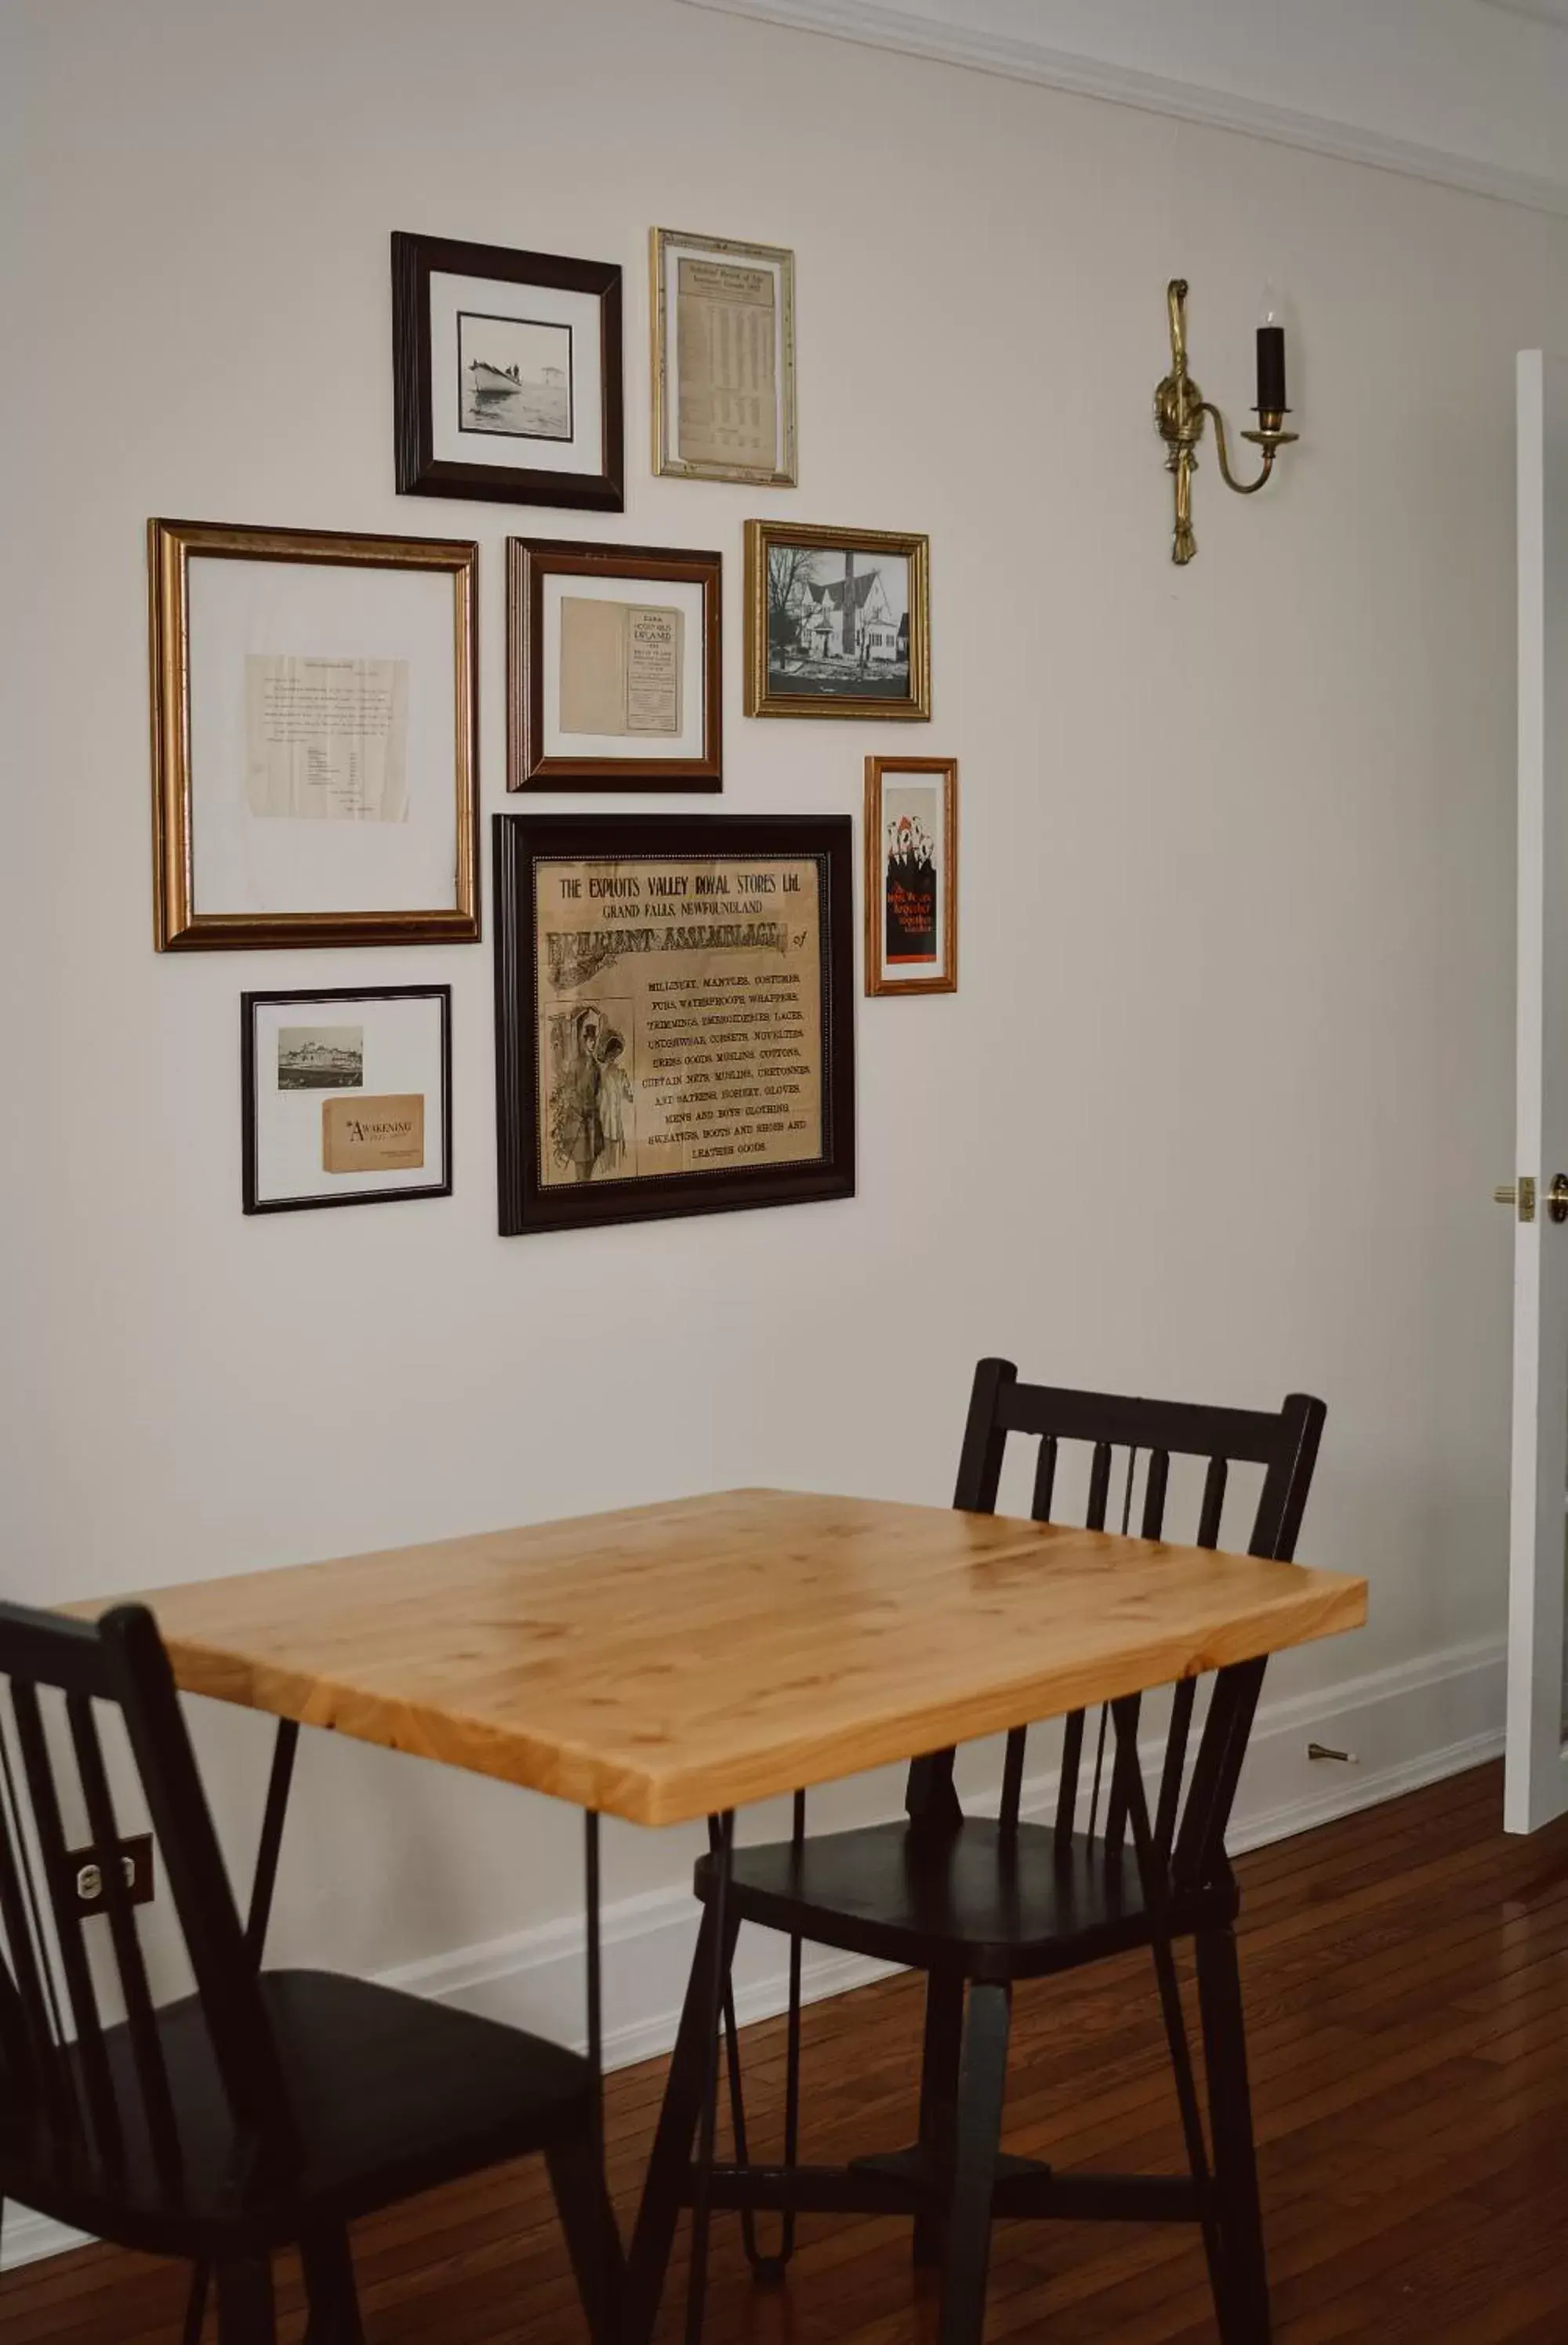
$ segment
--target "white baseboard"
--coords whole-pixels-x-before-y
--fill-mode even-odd
[[[1237,1852],[1280,1840],[1494,1759],[1503,1748],[1505,1654],[1502,1639],[1480,1640],[1349,1681],[1327,1692],[1282,1699],[1260,1707],[1228,1842]],[[443,2000],[580,2047],[583,2037],[582,1923],[570,1916],[387,1972],[381,1983]],[[623,2067],[669,2050],[673,2041],[695,1940],[696,1911],[684,1877],[678,1883],[606,1906],[602,1922],[607,2066]],[[783,2011],[787,1995],[784,1941],[754,1930],[742,1934],[733,1974],[737,2015],[742,2024]],[[84,2244],[79,2235],[20,2208],[5,2215],[0,2269],[8,2269]],[[890,1965],[808,1946],[802,1965],[805,2000],[823,2000],[889,1974]],[[1055,1811],[1055,1778],[1040,1775],[1025,1786],[1025,1812],[1045,1815]],[[1351,1763],[1308,1759],[1312,1740],[1355,1754]]]

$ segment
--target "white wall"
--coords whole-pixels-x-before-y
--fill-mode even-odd
[[[1503,1606],[1509,1233],[1487,1193],[1511,1170],[1512,351],[1568,340],[1568,227],[1543,216],[1244,138],[656,0],[476,0],[458,13],[402,1],[39,0],[4,15],[9,158],[4,512],[5,1108],[5,1589],[37,1599],[132,1588],[759,1479],[946,1501],[972,1360],[999,1350],[1042,1376],[1271,1405],[1290,1386],[1327,1396],[1330,1431],[1303,1553],[1371,1575],[1373,1626],[1280,1668],[1288,1695],[1494,1640]],[[740,715],[741,520],[756,512],[931,532],[936,719],[916,746],[957,752],[964,781],[963,990],[953,1000],[860,1005],[861,1195],[851,1203],[503,1243],[495,1235],[490,949],[156,958],[150,942],[142,525],[149,514],[480,537],[484,806],[504,804],[502,543],[508,530],[573,534],[572,517],[393,495],[387,237],[398,228],[619,259],[626,269],[630,490],[624,518],[575,533],[724,549],[729,807],[857,811],[865,753],[912,746],[902,727],[748,722]],[[384,1212],[241,1218],[238,1061],[241,988],[421,978],[454,986],[456,1197]],[[365,1966],[418,1959],[573,1908],[576,1821],[541,1802],[335,1743],[309,1750],[278,1943]],[[799,252],[803,482],[794,494],[652,481],[647,458],[645,237],[653,222],[790,243]],[[1172,272],[1190,276],[1194,369],[1209,395],[1244,404],[1257,288],[1284,278],[1299,316],[1292,391],[1304,437],[1265,498],[1229,499],[1205,454],[1192,569],[1169,565],[1169,488],[1148,419]],[[264,1742],[254,1721],[208,1717],[203,1734],[229,1822],[254,1812]],[[678,1879],[686,1847],[626,1832],[610,1844],[612,1896]]]

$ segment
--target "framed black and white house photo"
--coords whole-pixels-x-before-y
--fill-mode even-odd
[[[243,1207],[247,1215],[451,1193],[450,988],[443,985],[244,993],[241,1003]]]
[[[397,489],[401,492],[621,512],[624,489],[622,284],[620,266],[399,232],[392,239]]]

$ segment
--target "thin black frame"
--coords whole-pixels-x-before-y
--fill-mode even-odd
[[[451,1195],[452,1187],[451,989],[450,983],[409,985],[247,990],[241,994],[242,1201],[246,1215],[300,1210],[329,1209]],[[257,1172],[258,1117],[257,1113],[255,1013],[259,1005],[408,1000],[436,1000],[440,1008],[440,1092],[443,1145],[442,1180],[438,1183],[334,1195],[262,1199],[258,1196]]]
[[[855,829],[850,817],[693,815],[545,815],[498,812],[492,818],[495,915],[497,1124],[500,1233],[508,1236],[850,1197],[855,1193]],[[534,868],[539,860],[631,858],[672,854],[694,857],[773,855],[820,858],[824,878],[824,909],[820,927],[824,1154],[813,1162],[666,1175],[645,1188],[632,1182],[545,1186],[539,1178],[534,1148],[538,1084]]]
[[[624,418],[622,273],[619,264],[594,262],[398,231],[391,238],[396,486],[399,492],[619,513],[624,510]],[[499,283],[548,286],[593,296],[599,301],[601,378],[601,471],[586,473],[440,459],[435,455],[430,299],[431,273],[492,279]]]

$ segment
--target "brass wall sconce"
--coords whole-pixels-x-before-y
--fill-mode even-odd
[[[1283,330],[1269,296],[1258,331],[1258,427],[1240,435],[1262,450],[1262,471],[1252,482],[1238,482],[1229,469],[1224,421],[1219,409],[1204,399],[1188,371],[1186,332],[1187,280],[1177,278],[1167,286],[1172,369],[1158,385],[1155,396],[1154,424],[1168,451],[1166,465],[1175,480],[1175,530],[1172,558],[1179,566],[1190,563],[1198,548],[1191,523],[1191,475],[1197,468],[1196,448],[1202,436],[1204,417],[1212,416],[1220,472],[1228,487],[1243,496],[1255,493],[1270,479],[1278,450],[1297,441],[1300,434],[1283,428],[1287,413]]]

